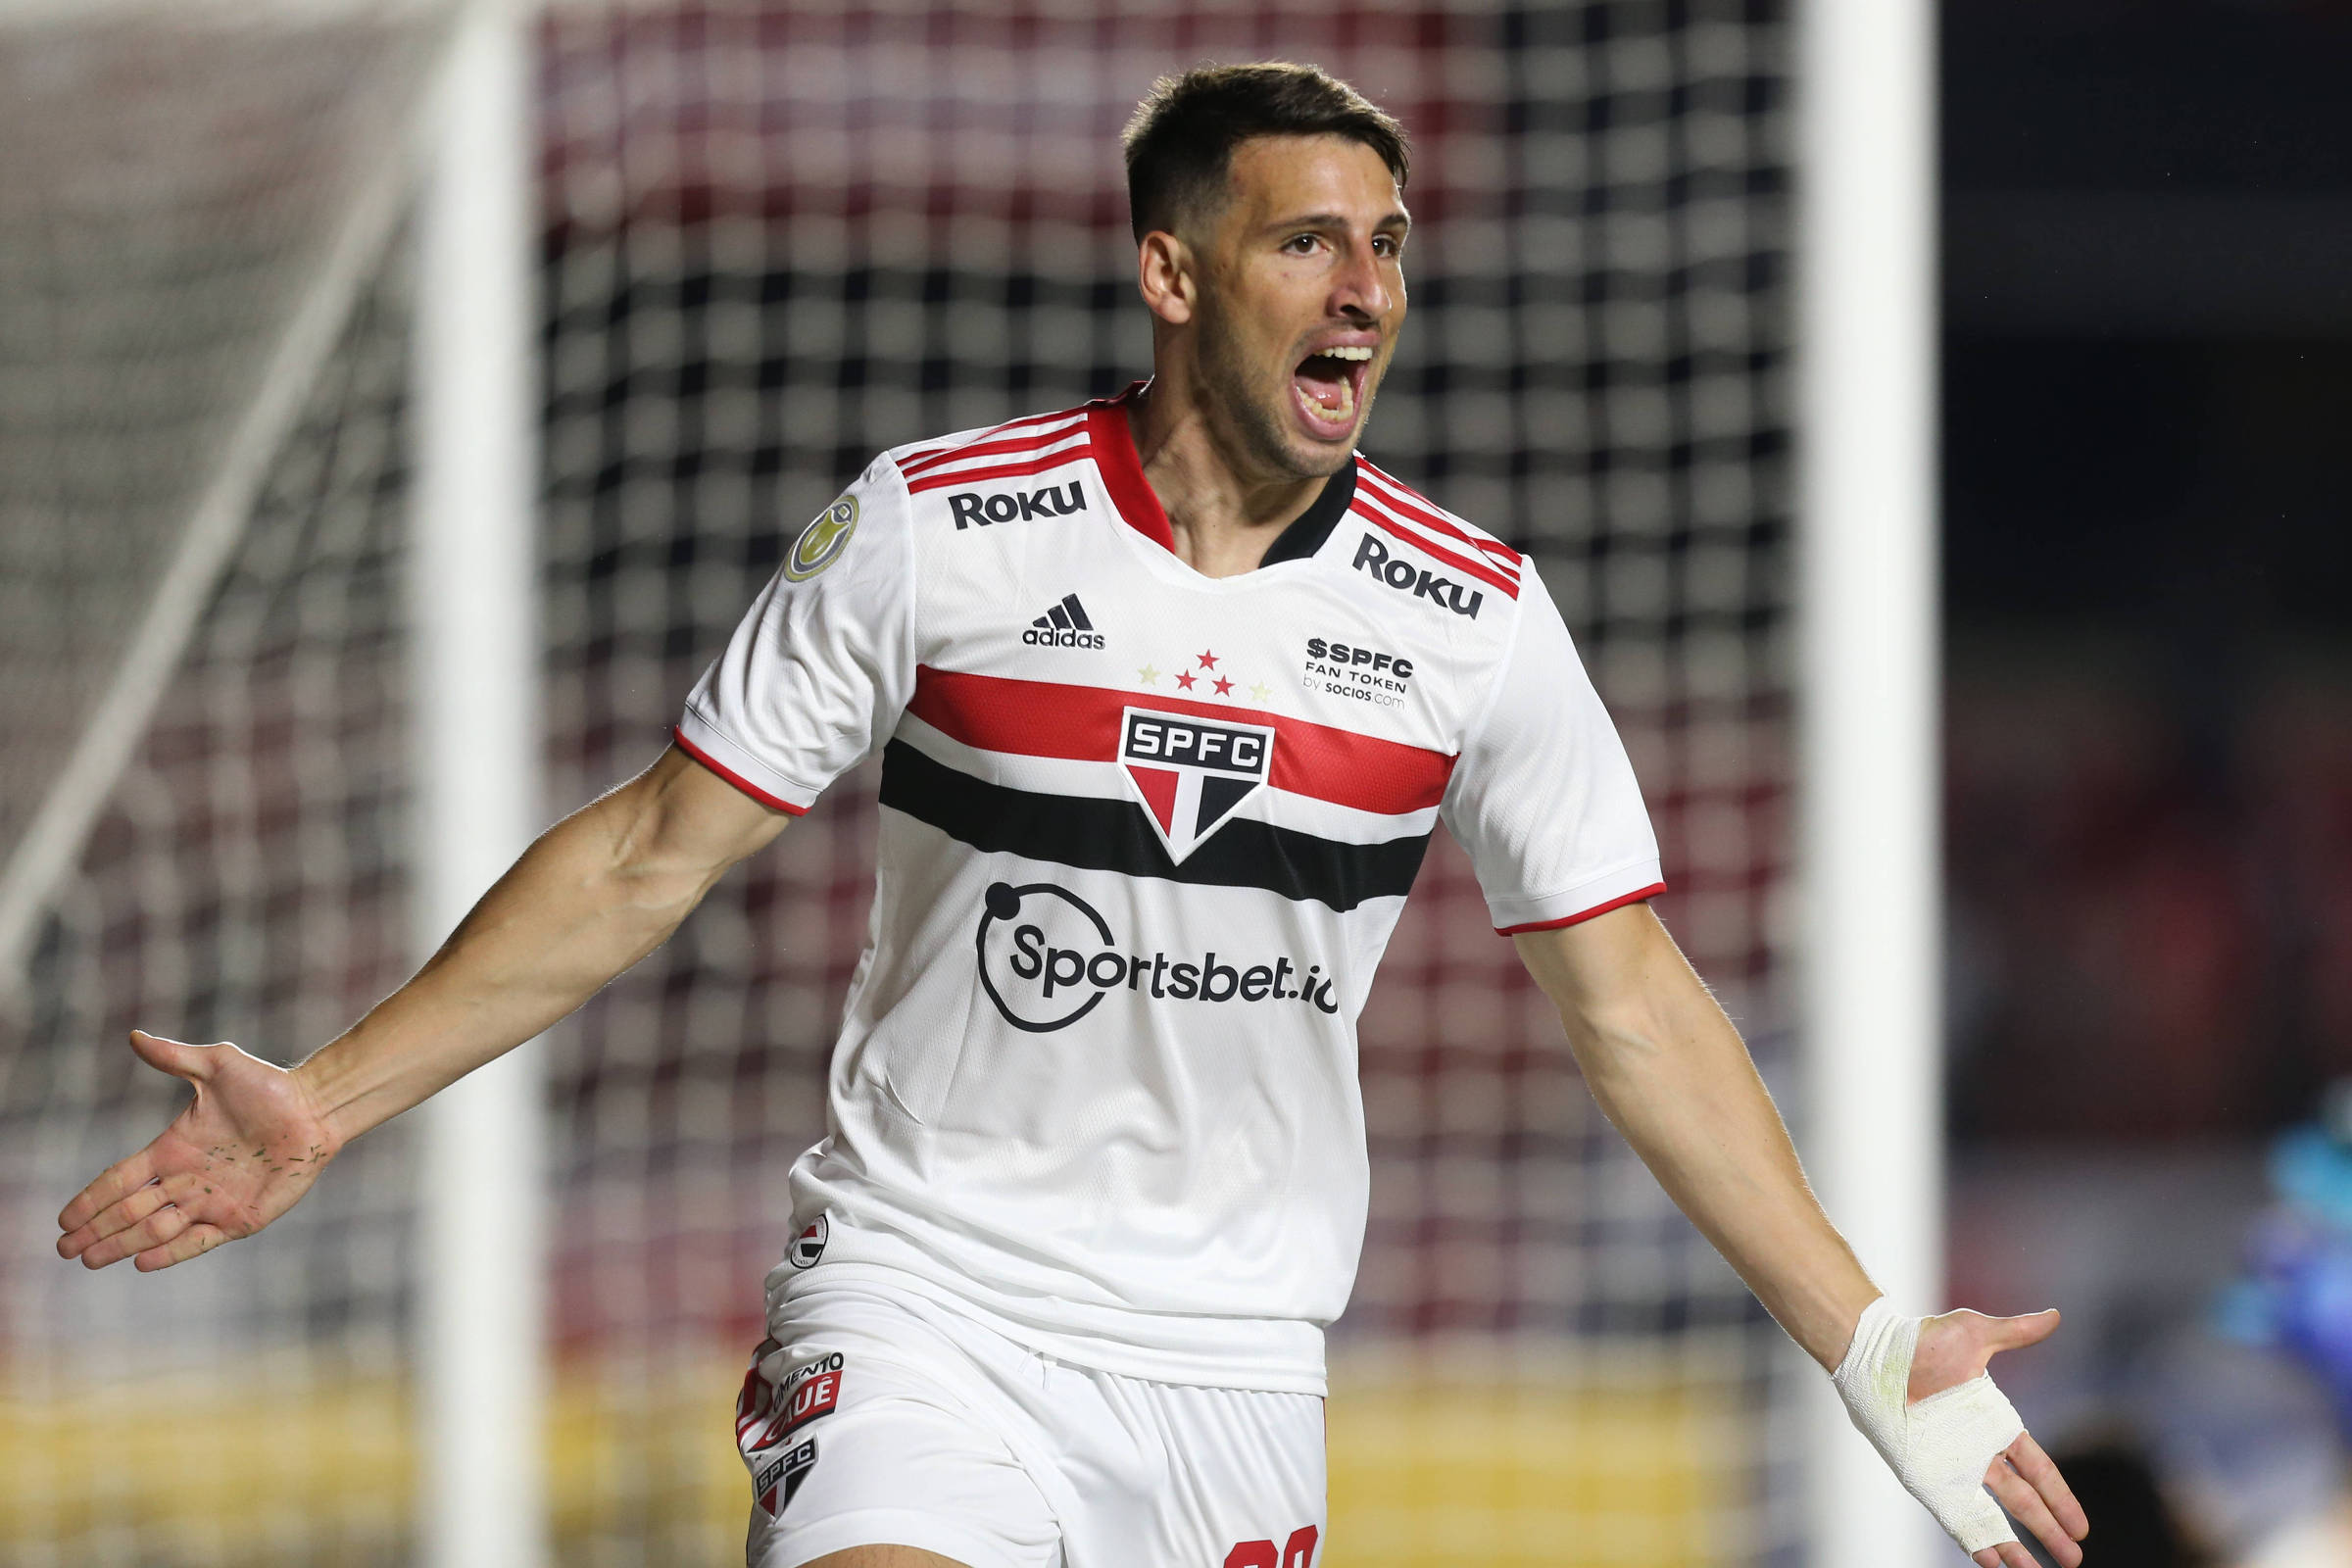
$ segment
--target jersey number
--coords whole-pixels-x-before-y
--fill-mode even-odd
[[[1222,1568],[1311,1568],[1320,1533],[1310,1525],[1294,1531],[1277,1555],[1277,1547],[1270,1539],[1236,1544],[1225,1560]]]

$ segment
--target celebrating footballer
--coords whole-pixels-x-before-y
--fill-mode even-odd
[[[161,1269],[268,1225],[349,1141],[553,1024],[666,939],[727,868],[767,844],[843,773],[881,756],[878,894],[829,1070],[829,1132],[790,1173],[790,1250],[766,1280],[766,1324],[735,1418],[754,1496],[747,1556],[754,1568],[1312,1568],[1325,1528],[1324,1329],[1347,1304],[1366,1222],[1368,1168],[1353,1027],[1433,829],[1442,820],[1472,859],[1492,919],[1557,1008],[1592,1095],[1673,1198],[1825,1373],[1902,1482],[1984,1568],[2031,1568],[2003,1509],[2066,1568],[2082,1561],[2082,1510],[1984,1371],[1990,1355],[2046,1337],[2057,1317],[1910,1316],[1884,1298],[1816,1201],[1744,1045],[1654,914],[1659,854],[1628,758],[1532,563],[1360,457],[1355,445],[1407,319],[1407,143],[1395,120],[1312,67],[1207,67],[1159,81],[1125,133],[1140,297],[1153,324],[1151,374],[1114,399],[891,449],[797,536],[650,768],[542,835],[412,981],[295,1069],[139,1034],[141,1055],[194,1085],[195,1100],[154,1143],[96,1179],[61,1215],[64,1255]]]

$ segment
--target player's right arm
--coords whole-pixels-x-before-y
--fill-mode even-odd
[[[279,1069],[226,1045],[191,1046],[134,1034],[133,1046],[149,1064],[191,1082],[196,1098],[156,1141],[102,1175],[61,1212],[60,1253],[98,1268],[130,1256],[142,1271],[166,1267],[260,1229],[291,1206],[346,1143],[549,1027],[663,942],[730,865],[760,848],[892,731],[914,684],[912,609],[917,588],[905,479],[886,456],[803,530],[720,655],[689,695],[673,747],[643,774],[552,827],[502,877],[416,976],[296,1069]]]
[[[666,940],[727,868],[774,839],[789,815],[747,795],[673,746],[644,773],[554,825],[496,883],[420,971],[338,1038],[292,1070],[275,1067],[227,1045],[190,1046],[134,1032],[132,1046],[149,1064],[189,1081],[196,1097],[155,1141],[91,1182],[60,1214],[59,1253],[95,1269],[130,1256],[142,1272],[163,1268],[257,1231],[293,1205],[346,1143],[546,1029]]]

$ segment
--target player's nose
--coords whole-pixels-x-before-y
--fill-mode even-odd
[[[1394,292],[1377,258],[1368,246],[1351,247],[1349,256],[1334,276],[1332,297],[1329,302],[1332,314],[1352,318],[1377,320],[1388,316],[1394,305]]]

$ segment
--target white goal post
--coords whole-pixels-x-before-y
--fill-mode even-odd
[[[416,774],[415,942],[420,958],[438,945],[542,826],[536,502],[538,488],[529,0],[468,0],[457,27],[418,220],[411,505],[410,600]],[[452,1085],[421,1109],[419,1339],[424,1487],[419,1537],[426,1568],[539,1568],[550,1560],[545,1478],[544,1091],[536,1042]]]
[[[172,12],[131,0],[0,0],[11,82],[85,70],[93,116],[120,112],[135,128],[45,177],[28,206],[99,236],[21,242],[8,258],[12,285],[44,285],[0,324],[0,447],[38,469],[58,441],[40,395],[122,444],[164,445],[140,420],[158,411],[127,396],[135,351],[181,357],[144,374],[181,394],[166,412],[194,431],[148,489],[105,481],[107,464],[85,462],[44,493],[0,495],[9,525],[65,532],[132,514],[151,520],[152,541],[117,549],[124,636],[79,705],[70,752],[0,816],[0,990],[24,992],[26,966],[135,756],[160,722],[270,487],[373,291],[392,273],[412,278],[407,415],[348,432],[354,452],[382,437],[370,481],[389,490],[407,454],[406,624],[410,957],[421,962],[526,843],[543,819],[536,506],[538,475],[531,0],[235,0]],[[412,1532],[430,1568],[536,1568],[549,1560],[544,1476],[544,1089],[529,1046],[440,1095],[417,1118],[415,1303],[420,1490]],[[162,329],[126,285],[171,286],[174,266],[192,281]],[[155,80],[135,111],[111,100],[135,60]],[[37,1526],[0,1503],[0,1555]],[[141,1285],[165,1301],[203,1285],[177,1273]],[[290,60],[301,74],[272,99],[258,75]],[[74,242],[129,259],[94,275]],[[77,1038],[60,1057],[120,1051],[118,1043]],[[313,613],[324,639],[349,602]],[[298,1054],[324,1037],[259,1043],[244,1042]],[[332,978],[302,973],[295,985],[333,994]],[[404,236],[415,243],[411,266],[390,258]],[[204,64],[248,71],[205,80]]]
[[[1798,750],[1801,1022],[1806,1046],[1802,1150],[1819,1196],[1880,1284],[1907,1311],[1940,1310],[1943,1270],[1940,1026],[1939,640],[1936,555],[1934,8],[1924,0],[1803,0],[1797,12],[1796,212]],[[1809,1544],[1814,1568],[1897,1568],[1948,1560],[1953,1550],[1848,1422],[1825,1381],[1811,1378]]]

